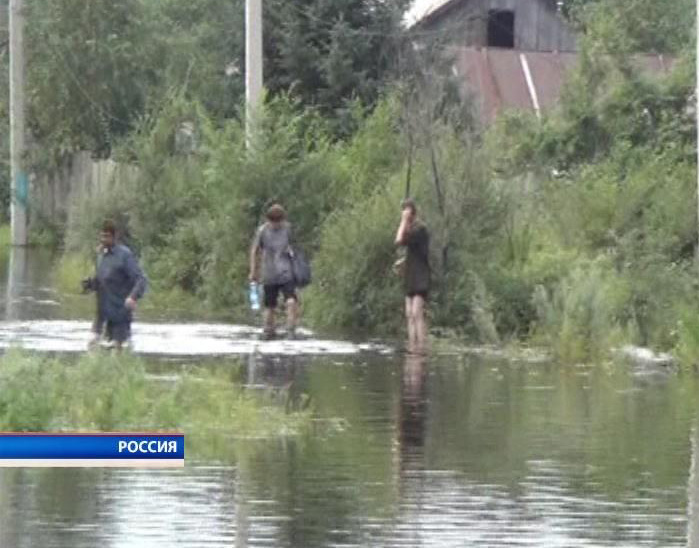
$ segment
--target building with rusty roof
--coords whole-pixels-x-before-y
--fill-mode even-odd
[[[560,13],[557,0],[435,0],[411,27],[418,41],[423,37],[435,37],[448,46],[446,50],[453,59],[452,73],[459,80],[462,94],[474,103],[483,122],[487,124],[493,121],[499,112],[509,109],[529,110],[539,115],[554,106],[558,101],[567,73],[577,63],[576,34]],[[664,73],[671,68],[672,60],[659,55],[637,56],[636,64],[641,71],[653,74]]]

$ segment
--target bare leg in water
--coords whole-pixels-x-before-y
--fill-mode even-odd
[[[270,337],[274,335],[276,327],[275,324],[275,320],[276,316],[275,309],[270,307],[264,309],[264,332],[266,336]]]
[[[420,295],[415,295],[411,297],[407,296],[405,301],[408,336],[408,352],[415,353],[423,353],[426,351],[427,337],[427,328],[424,311],[424,297]]]
[[[286,300],[286,310],[287,332],[290,336],[294,336],[297,324],[298,318],[298,304],[297,299],[292,297]]]

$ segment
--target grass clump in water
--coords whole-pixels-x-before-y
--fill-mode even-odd
[[[13,350],[0,357],[0,431],[100,431],[133,430],[182,431],[200,439],[246,437],[271,437],[301,433],[310,422],[310,411],[287,411],[246,391],[231,381],[226,371],[212,371],[198,368],[182,374],[177,380],[165,382],[149,378],[142,359],[128,355],[84,355],[76,361]]]

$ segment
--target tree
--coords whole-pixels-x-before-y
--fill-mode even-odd
[[[350,130],[348,102],[356,98],[368,105],[373,105],[393,66],[394,55],[402,33],[401,18],[409,2],[405,0],[305,0],[290,2],[283,0],[270,0],[265,6],[265,84],[273,94],[288,89],[306,105],[318,107],[323,114],[337,118],[336,128],[341,135]]]
[[[244,94],[244,0],[125,0],[117,2],[106,0],[28,0],[28,55],[29,121],[34,140],[42,144],[41,149],[58,158],[75,150],[88,150],[101,157],[110,156],[114,143],[134,129],[134,122],[176,88],[186,98],[201,102],[216,121],[237,116]],[[289,92],[305,106],[318,107],[322,114],[340,119],[335,123],[339,134],[345,134],[353,128],[347,102],[356,98],[368,106],[374,103],[391,64],[390,48],[401,33],[400,18],[408,0],[305,0],[298,2],[271,0],[265,3],[266,83],[272,95]]]
[[[51,148],[59,153],[79,149],[90,150],[101,156],[108,156],[113,138],[129,131],[131,120],[141,112],[146,101],[151,75],[146,64],[142,63],[143,52],[148,50],[149,23],[141,0],[125,0],[118,2],[107,0],[96,0],[86,3],[79,0],[33,0],[28,3],[28,64],[29,121],[35,139],[45,145],[51,143]]]
[[[587,35],[588,39],[604,47],[609,54],[620,50],[625,53],[634,52],[678,53],[692,41],[695,17],[695,0],[618,0],[611,2],[600,0],[564,0],[562,7],[564,13]]]
[[[185,96],[200,101],[218,118],[234,116],[244,91],[241,72],[243,51],[243,0],[164,0],[160,2],[141,0],[92,0],[87,4],[81,0],[28,0],[28,75],[30,123],[34,139],[59,156],[77,150],[90,150],[97,156],[110,156],[114,142],[132,130],[151,102],[161,101],[172,88],[182,90]]]

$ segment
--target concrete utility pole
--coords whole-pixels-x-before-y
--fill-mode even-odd
[[[253,126],[252,122],[256,111],[260,104],[262,96],[263,84],[262,30],[262,0],[246,0],[246,64],[245,68],[246,88],[246,133],[248,145],[251,138]]]
[[[25,132],[25,74],[24,51],[24,27],[23,0],[10,0],[9,7],[10,73],[10,130],[11,164],[11,239],[12,245],[23,246],[27,244],[27,208],[29,196],[29,185],[27,173],[25,169],[25,151],[26,147]]]

